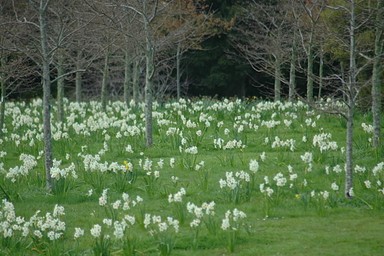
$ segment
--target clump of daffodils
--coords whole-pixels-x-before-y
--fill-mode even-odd
[[[247,216],[244,212],[239,210],[236,208],[231,211],[229,209],[225,214],[224,220],[223,218],[222,220],[221,229],[225,231],[231,229],[236,231],[240,229],[241,225],[243,225],[243,218],[244,220]]]
[[[250,180],[251,180],[250,176],[247,172],[240,170],[242,171],[232,172],[226,172],[226,178],[224,179],[220,179],[219,182],[220,188],[223,192],[230,202],[238,203],[242,200],[248,200],[250,196]]]
[[[235,246],[238,236],[240,229],[245,225],[244,220],[247,216],[244,212],[236,208],[231,211],[232,210],[228,210],[225,214],[224,218],[222,220],[221,229],[226,232],[227,232],[227,239],[228,237],[227,247],[229,252],[234,252]]]
[[[22,177],[27,177],[30,171],[37,166],[37,162],[36,158],[32,155],[22,153],[19,158],[23,163],[22,164],[22,165],[11,168],[9,170],[6,174],[6,178],[11,180],[12,183],[15,183],[17,179],[21,178]]]

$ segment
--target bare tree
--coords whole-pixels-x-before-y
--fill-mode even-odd
[[[244,8],[242,18],[238,20],[235,30],[236,33],[233,40],[236,47],[248,61],[254,70],[266,73],[274,78],[274,100],[277,101],[281,100],[281,83],[287,84],[294,83],[294,80],[288,81],[284,76],[282,69],[289,59],[288,55],[290,47],[291,38],[289,32],[292,26],[289,23],[289,9],[287,5],[288,1],[283,1],[278,4],[274,3],[261,3],[255,1]],[[294,63],[297,56],[297,51],[293,47],[291,63]],[[292,69],[291,75],[293,76],[296,71]],[[295,39],[292,44],[295,45]]]
[[[382,99],[381,101],[382,93],[382,89],[381,87],[383,79],[382,78],[383,69],[384,39],[384,19],[383,21],[384,13],[384,0],[378,0],[376,10],[375,31],[374,54],[372,76],[372,103],[373,125],[374,129],[373,138],[373,146],[377,148],[380,146],[381,128],[381,109]]]
[[[37,0],[29,1],[29,5],[24,5],[22,10],[13,2],[14,21],[13,25],[18,27],[24,34],[13,34],[12,39],[13,47],[19,52],[25,55],[35,63],[39,70],[43,92],[43,130],[44,152],[45,159],[44,163],[46,178],[46,187],[48,191],[52,191],[54,185],[50,172],[52,165],[53,155],[51,133],[51,85],[53,81],[59,80],[69,73],[62,72],[55,80],[51,80],[53,73],[51,69],[54,63],[55,55],[71,33],[65,33],[64,25],[57,31],[54,24],[59,24],[60,18],[61,17],[51,5],[51,0]],[[68,24],[64,20],[64,24]],[[20,16],[21,12],[24,15]]]
[[[40,34],[41,67],[42,71],[43,100],[43,119],[44,149],[45,163],[44,163],[46,175],[46,187],[50,192],[53,188],[52,178],[50,172],[52,165],[52,154],[51,123],[51,105],[50,101],[51,95],[50,63],[52,62],[52,52],[48,44],[48,33],[47,29],[48,21],[48,7],[50,0],[40,0],[35,7],[38,12],[38,26]]]
[[[342,93],[345,99],[345,110],[337,109],[334,112],[344,117],[346,121],[346,151],[345,184],[345,194],[346,198],[351,198],[353,195],[353,164],[354,160],[353,153],[353,142],[354,134],[353,130],[355,118],[355,112],[358,97],[362,89],[368,85],[366,81],[359,80],[359,75],[371,64],[370,60],[366,61],[365,59],[358,58],[361,52],[358,51],[357,37],[359,29],[370,20],[370,10],[367,16],[365,14],[364,6],[358,5],[362,3],[355,0],[349,0],[342,4],[327,5],[336,18],[344,19],[344,17],[348,17],[348,23],[340,22],[336,29],[334,25],[335,21],[331,19],[326,21],[334,32],[329,39],[331,41],[336,41],[343,46],[345,52],[339,55],[347,58],[349,63],[347,71],[344,76],[343,72],[333,75],[341,82],[341,86],[334,89],[338,92]],[[327,22],[333,22],[331,24]]]
[[[315,37],[317,34],[317,29],[321,15],[326,5],[326,1],[320,0],[300,1],[299,7],[296,0],[291,0],[292,10],[299,24],[298,28],[299,33],[303,47],[305,53],[307,57],[307,66],[306,70],[307,78],[307,86],[306,84],[307,92],[307,100],[310,104],[313,100],[314,69],[313,67],[315,56]]]

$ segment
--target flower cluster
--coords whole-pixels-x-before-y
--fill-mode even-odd
[[[224,230],[232,229],[233,230],[238,230],[240,226],[242,220],[246,218],[247,216],[244,212],[239,210],[236,208],[232,211],[228,210],[225,214],[225,216],[223,220],[222,219],[221,229]]]
[[[272,148],[289,148],[289,150],[293,152],[295,149],[295,145],[296,141],[293,139],[282,140],[277,136],[275,136],[275,138],[271,145]]]
[[[47,212],[45,216],[39,216],[40,211],[37,211],[30,219],[31,232],[33,233],[34,238],[40,239],[47,238],[51,241],[57,240],[63,237],[64,233],[66,229],[66,224],[59,218],[65,215],[64,207],[57,205],[56,204],[52,213]]]
[[[204,220],[204,216],[215,216],[215,203],[214,201],[208,202],[210,203],[205,202],[199,207],[194,204],[190,202],[187,203],[187,211],[195,216],[195,217],[191,223],[190,221],[190,227],[193,228],[199,227],[202,221],[203,218]]]
[[[160,215],[153,215],[146,213],[144,217],[144,228],[148,230],[151,235],[153,235],[167,231],[169,228],[173,228],[174,232],[177,233],[179,232],[179,221],[176,219],[171,218],[173,217],[168,217],[163,221]]]
[[[304,154],[300,156],[303,162],[307,164],[307,168],[306,171],[311,172],[312,170],[313,154],[310,152],[305,152]]]
[[[221,179],[219,180],[220,188],[222,189],[227,187],[228,188],[232,190],[242,186],[244,184],[242,183],[247,183],[250,181],[250,177],[248,173],[244,171],[238,171],[234,174],[233,172],[226,172],[226,179]]]
[[[22,153],[19,158],[23,163],[21,166],[17,166],[13,168],[10,168],[5,177],[8,179],[10,179],[12,183],[15,183],[18,178],[22,177],[26,177],[33,168],[37,166],[37,162],[35,157],[32,155],[30,155]]]
[[[181,188],[178,192],[174,194],[170,194],[168,197],[168,201],[169,203],[178,202],[182,202],[182,197],[186,194],[186,190],[183,188]]]
[[[373,132],[373,126],[370,124],[362,123],[361,125],[365,133],[372,134]]]
[[[50,170],[51,177],[56,180],[58,180],[61,178],[65,179],[66,178],[70,175],[71,175],[73,179],[77,179],[78,178],[77,174],[75,170],[75,165],[76,164],[72,163],[66,168],[60,169],[61,161],[54,159],[52,168]]]
[[[313,144],[314,147],[318,147],[321,153],[322,152],[332,150],[337,150],[338,148],[337,142],[335,141],[331,141],[332,135],[329,133],[322,133],[314,135],[312,144]]]
[[[228,198],[230,202],[238,203],[242,200],[249,200],[250,194],[250,176],[247,172],[243,171],[237,171],[236,173],[230,172],[226,172],[226,179],[220,179],[219,182],[220,188]]]
[[[249,170],[253,173],[257,173],[259,169],[259,164],[257,160],[253,159],[251,159],[249,163]]]
[[[6,201],[8,200],[3,199],[2,201],[0,215],[0,233],[3,239],[4,238],[10,238],[18,235],[22,237],[26,237],[29,235],[30,231],[30,226],[31,226],[30,222],[25,221],[23,217],[16,216],[14,205],[10,202]]]

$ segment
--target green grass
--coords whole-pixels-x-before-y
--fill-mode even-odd
[[[154,116],[154,145],[150,148],[145,148],[143,131],[134,136],[124,135],[127,126],[137,126],[141,131],[144,126],[140,109],[125,109],[124,103],[116,102],[109,105],[107,113],[99,113],[96,103],[86,103],[82,108],[72,104],[66,106],[67,117],[72,116],[64,124],[63,131],[68,133],[68,137],[53,141],[54,158],[62,161],[59,168],[63,169],[74,163],[78,178],[60,179],[70,185],[65,192],[49,194],[45,191],[43,157],[38,157],[44,146],[39,136],[41,121],[41,106],[37,104],[26,105],[16,102],[7,105],[6,126],[7,131],[1,141],[1,151],[7,154],[0,158],[0,171],[3,165],[0,183],[10,197],[15,208],[16,216],[22,216],[26,221],[40,209],[40,217],[52,211],[56,203],[65,207],[65,215],[60,218],[66,225],[64,236],[54,242],[36,238],[31,231],[22,243],[17,243],[22,235],[15,230],[11,239],[6,239],[1,232],[0,255],[93,255],[95,240],[89,233],[94,224],[100,224],[111,237],[110,255],[129,255],[122,242],[114,237],[113,230],[102,223],[104,218],[120,220],[127,214],[136,217],[136,223],[127,229],[125,237],[132,239],[136,255],[159,255],[158,239],[171,238],[175,243],[170,255],[381,255],[384,251],[384,240],[382,236],[384,208],[384,193],[377,191],[384,187],[384,171],[380,170],[375,176],[372,169],[382,161],[383,148],[372,149],[368,141],[371,135],[364,132],[360,123],[369,123],[367,115],[358,113],[355,121],[354,164],[366,168],[364,172],[355,173],[354,182],[355,198],[344,199],[344,172],[336,173],[331,170],[337,165],[344,166],[345,156],[341,151],[345,144],[345,124],[339,117],[308,110],[305,106],[297,105],[287,107],[278,104],[212,101],[205,99],[200,101],[159,105]],[[115,173],[110,169],[102,173],[100,167],[91,173],[85,170],[82,155],[96,155],[101,152],[99,164],[115,162],[122,167],[125,161],[131,162],[136,179],[131,184],[122,185],[125,175]],[[194,231],[188,226],[195,217],[187,211],[186,203],[191,202],[198,206],[215,201],[215,215],[209,220],[217,226],[214,232],[201,223],[197,243],[193,245]],[[144,227],[144,217],[146,213],[161,216],[163,221],[168,215],[174,218],[184,216],[178,233],[169,230],[154,237]],[[226,172],[237,172],[244,171],[250,174],[249,163],[252,158],[258,161],[259,169],[251,182],[243,182],[244,186],[234,191],[220,188],[219,181],[226,178]],[[221,230],[221,223],[226,212],[235,208],[241,210],[247,215],[238,231],[233,250],[229,250],[228,231]],[[22,153],[36,156],[37,165],[24,176],[18,177],[14,184],[5,176],[11,168],[23,165],[19,158]],[[312,144],[313,137],[321,133],[329,133],[337,144],[337,150],[326,150],[322,152]],[[143,203],[126,210],[112,210],[111,204],[122,197],[122,192],[128,193],[132,201],[138,196],[143,197]],[[225,143],[234,140],[240,141],[247,146],[241,149],[216,149],[213,140],[223,138]],[[160,175],[153,183],[149,183],[143,165],[146,158],[152,161],[151,172],[159,171]],[[186,191],[179,208],[173,203],[168,202],[169,195],[177,193],[183,187]],[[309,166],[300,159],[306,151],[313,154],[312,171],[308,172]],[[107,208],[99,205],[99,198],[104,188],[109,188]],[[294,149],[286,145],[271,147],[277,136],[282,141],[295,140]],[[266,175],[270,183],[263,186],[273,188],[273,194],[269,197],[260,191],[259,185],[265,182]],[[274,178],[280,172],[287,180],[283,186],[277,186]],[[85,230],[84,236],[75,241],[73,235],[77,226]],[[169,127],[176,127],[183,133],[168,137],[166,133]],[[198,154],[180,153],[179,145],[182,151],[192,146],[197,146]],[[89,135],[76,134],[77,124],[84,124],[84,129]],[[269,129],[263,124],[270,120],[280,121],[274,128]],[[96,117],[106,121],[103,127],[93,121]],[[15,127],[28,116],[36,119]],[[194,170],[195,165],[203,161],[205,165],[199,170]],[[53,122],[53,136],[57,135],[58,124]],[[330,185],[335,182],[339,187],[339,191],[333,191]],[[130,144],[135,152],[129,153],[124,150]],[[187,119],[197,126],[188,129]],[[162,158],[165,167],[157,167],[157,163]],[[287,128],[283,120],[291,120],[292,124]],[[203,131],[204,137],[195,136],[198,130]],[[169,163],[171,158],[175,158],[175,166],[171,167]],[[263,162],[260,156],[264,151],[267,158]],[[20,135],[20,144],[16,146],[17,136],[11,134]],[[329,198],[323,199],[323,192],[329,193]],[[91,188],[95,192],[90,196],[86,195]],[[296,174],[297,178],[290,180],[290,174]],[[177,182],[172,181],[171,176],[179,177]],[[204,216],[201,222],[208,221],[208,216]],[[316,121],[316,125],[305,125],[310,122]],[[0,214],[0,222],[6,222]],[[294,170],[289,174],[288,166]],[[35,143],[30,145],[31,137]],[[372,187],[365,185],[369,181]],[[233,201],[233,195],[239,196]],[[266,136],[270,142],[265,143]]]

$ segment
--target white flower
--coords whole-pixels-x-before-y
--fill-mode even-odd
[[[251,172],[256,173],[259,169],[259,164],[257,160],[251,159],[249,163],[249,169]]]
[[[310,152],[305,152],[305,154],[300,156],[303,162],[307,163],[308,164],[312,163],[313,159],[312,153]]]
[[[201,221],[198,217],[197,219],[194,219],[191,223],[190,221],[190,226],[191,228],[198,227],[200,225]]]
[[[323,199],[326,200],[329,198],[329,192],[327,191],[323,191],[319,193],[321,194],[319,195],[322,195]]]
[[[136,224],[135,223],[135,217],[134,216],[126,215],[125,214],[124,219],[130,223],[132,225]]]
[[[108,225],[106,226],[111,226],[112,224],[112,219],[105,219],[107,218],[103,219],[103,224]]]
[[[333,167],[333,172],[337,173],[341,173],[342,171],[342,170],[340,166],[341,165],[337,165]]]
[[[116,238],[119,239],[123,238],[124,235],[125,225],[117,221],[115,221],[114,224],[114,231],[113,233]]]
[[[222,230],[226,230],[230,228],[230,223],[228,218],[224,218],[222,221],[221,228]]]
[[[214,207],[215,209],[215,202],[213,201],[209,202],[211,203],[207,203],[205,202],[203,203],[201,208],[205,210],[206,215],[209,215],[214,216],[215,214]]]
[[[179,231],[179,221],[176,219],[171,218],[173,217],[167,217],[168,224],[173,227],[176,233],[180,232]]]
[[[83,236],[84,236],[84,230],[80,228],[77,227],[75,228],[74,239],[77,239]]]
[[[219,181],[220,187],[221,189],[227,186],[227,182],[225,180],[221,179]]]
[[[134,152],[131,145],[127,145],[125,149],[126,152],[130,153],[134,153]]]
[[[168,228],[168,224],[165,222],[160,222],[159,224],[158,222],[159,231],[162,232],[166,231]]]
[[[56,204],[54,208],[53,215],[53,217],[58,217],[64,215],[65,215],[65,211],[63,206],[60,206]]]
[[[265,188],[265,184],[263,183],[262,182],[259,186],[259,189],[261,193],[264,193],[265,191],[264,186]]]
[[[384,167],[384,162],[382,162],[378,163],[372,170],[372,174],[373,172],[374,176],[376,176],[381,172],[383,171]]]
[[[40,239],[44,236],[43,235],[40,230],[34,230],[33,234]]]
[[[365,180],[364,183],[367,189],[368,187],[368,189],[371,188],[371,182],[369,180]]]
[[[152,161],[147,158],[146,158],[144,162],[143,169],[145,171],[151,171],[152,167]]]
[[[266,156],[265,152],[262,152],[262,154],[260,156],[261,161],[264,162],[266,158]]]
[[[331,185],[332,190],[337,191],[339,190],[339,186],[335,183],[337,182],[333,182]]]
[[[373,129],[374,130],[372,125],[368,124],[368,125],[364,123],[361,124],[361,125],[364,131],[365,132],[369,134],[373,133]]]
[[[107,203],[108,197],[107,195],[108,189],[104,189],[102,193],[102,195],[99,199],[99,205],[101,206],[105,206]]]
[[[266,189],[266,193],[268,197],[271,197],[274,192],[274,190],[272,188],[268,187]]]
[[[119,209],[121,205],[121,200],[119,200],[115,201],[112,205],[113,209]]]
[[[279,173],[277,173],[273,179],[274,180],[276,181],[276,185],[279,187],[281,187],[285,185],[287,180],[286,179],[280,171]]]
[[[92,196],[93,192],[93,189],[89,189],[91,190],[88,190],[87,195],[88,197]]]
[[[185,153],[195,155],[198,153],[198,150],[196,146],[191,146],[193,147],[186,148],[184,151]]]
[[[97,224],[95,224],[91,230],[90,229],[91,235],[95,238],[96,238],[100,237],[101,233],[101,226]]]
[[[151,215],[146,213],[144,217],[144,219],[143,223],[145,228],[147,228],[149,224],[150,226],[151,222]]]
[[[170,158],[169,163],[171,168],[174,168],[175,162],[175,158]]]

